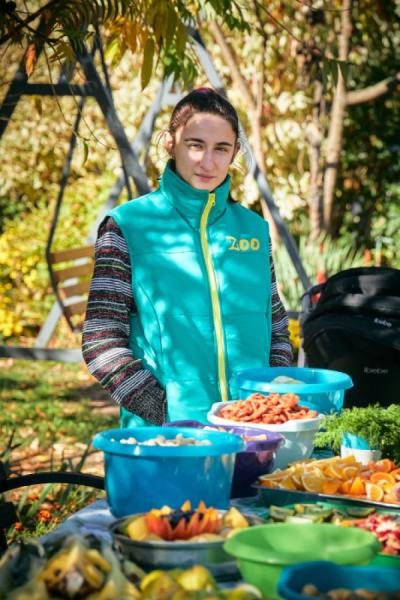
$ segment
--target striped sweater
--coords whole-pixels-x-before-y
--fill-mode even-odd
[[[118,226],[112,217],[107,217],[100,226],[95,251],[95,267],[90,289],[83,331],[82,349],[84,359],[91,373],[111,395],[116,404],[155,424],[164,423],[166,416],[166,403],[165,392],[150,371],[143,367],[140,360],[136,359],[129,346],[129,314],[137,311],[131,287],[131,266],[127,245]],[[278,294],[271,248],[270,248],[271,281],[272,295],[272,335],[270,357],[270,366],[283,366],[291,364],[292,350],[288,337],[288,321],[286,312]]]

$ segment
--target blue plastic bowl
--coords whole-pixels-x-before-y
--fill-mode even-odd
[[[271,367],[267,368],[248,369],[234,374],[232,378],[232,385],[236,399],[245,399],[251,394],[258,392],[263,393],[277,392],[282,394],[292,392],[299,396],[299,404],[303,405],[322,414],[340,413],[343,407],[345,390],[351,388],[353,384],[351,377],[344,373],[338,371],[322,369],[291,367]],[[302,384],[281,384],[272,382],[277,376],[285,376],[302,381]]]
[[[103,451],[105,458],[105,483],[108,503],[114,516],[120,517],[168,505],[178,509],[186,500],[190,500],[193,506],[197,506],[200,501],[204,501],[206,505],[224,509],[228,507],[235,459],[235,454],[245,449],[245,442],[237,435],[223,432],[205,431],[200,429],[159,427],[134,427],[136,428],[114,429],[101,432],[94,437],[93,446]],[[133,437],[142,442],[162,435],[168,439],[175,438],[178,433],[199,440],[209,440],[212,444],[201,446],[145,446],[137,444],[124,444],[119,440]]]
[[[303,586],[309,584],[315,585],[321,593],[340,588],[352,590],[362,588],[377,592],[400,592],[400,571],[395,569],[367,566],[343,566],[327,561],[315,561],[302,563],[284,568],[281,573],[278,585],[278,591],[281,597],[286,600],[315,600],[315,596],[307,595],[301,593]]]
[[[260,476],[271,472],[274,467],[275,458],[277,449],[284,444],[284,436],[277,432],[265,432],[267,440],[249,440],[245,441],[246,446],[243,452],[238,453],[236,457],[232,483],[231,498],[239,498],[257,495],[257,491],[252,485]],[[241,436],[252,437],[260,436],[263,432],[250,426],[230,425],[221,426],[213,425],[207,425],[210,427],[219,428],[224,430]],[[189,420],[170,422],[166,426],[177,427],[188,427],[203,428],[207,426],[199,421]]]

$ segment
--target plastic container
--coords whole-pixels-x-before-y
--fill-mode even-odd
[[[320,425],[321,416],[310,419],[290,420],[285,423],[277,425],[251,423],[252,429],[264,432],[279,433],[285,438],[284,444],[276,450],[276,455],[274,463],[274,468],[285,469],[289,463],[298,460],[309,458],[313,451],[314,439]],[[238,422],[220,418],[218,414],[222,407],[226,405],[223,401],[212,405],[211,409],[207,416],[210,423],[219,426],[239,426]]]
[[[238,531],[224,543],[224,550],[236,557],[241,574],[245,581],[258,587],[264,597],[271,599],[282,598],[278,593],[278,582],[282,569],[287,566],[310,560],[327,560],[340,564],[357,565],[368,564],[380,549],[380,544],[372,533],[360,529],[339,527],[329,524],[294,524],[279,523],[258,526]]]
[[[280,433],[274,432],[265,432],[267,436],[267,440],[245,440],[246,447],[244,451],[237,454],[235,462],[231,493],[231,498],[238,498],[256,495],[257,491],[251,486],[261,475],[269,473],[276,467],[275,462],[276,450],[284,444],[285,439]],[[249,426],[249,427],[234,425],[220,425],[224,430],[241,436],[252,437],[260,435],[260,431]],[[178,427],[188,427],[203,428],[208,426],[197,421],[177,421],[166,424],[167,426]]]
[[[379,592],[400,592],[400,573],[390,569],[367,566],[343,566],[327,561],[316,561],[303,563],[283,569],[278,584],[278,590],[281,597],[286,600],[315,600],[315,597],[300,593],[303,586],[309,584],[315,585],[321,593],[340,588],[351,590],[361,588]]]
[[[167,505],[178,509],[187,499],[196,507],[201,500],[208,506],[224,509],[228,507],[236,452],[244,450],[245,444],[239,436],[230,433],[199,430],[187,428],[159,427],[137,427],[122,429],[113,429],[96,434],[92,446],[103,451],[105,459],[105,484],[108,503],[114,516],[121,517],[131,514],[147,511]],[[142,442],[162,435],[167,439],[174,439],[178,433],[182,433],[186,437],[210,441],[211,445],[173,446],[150,446],[121,443],[120,440],[133,437]]]
[[[344,373],[338,371],[322,369],[291,367],[269,367],[243,370],[234,374],[231,382],[235,399],[245,399],[251,394],[256,392],[265,393],[273,392],[282,393],[292,392],[299,396],[299,404],[306,406],[323,414],[340,413],[343,407],[345,390],[351,388],[353,384],[351,377]],[[290,383],[271,383],[277,376],[286,376],[304,382],[300,384]]]

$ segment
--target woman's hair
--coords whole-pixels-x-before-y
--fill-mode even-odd
[[[176,105],[173,111],[168,128],[168,132],[173,136],[178,128],[185,125],[194,114],[199,112],[219,115],[231,124],[237,141],[239,137],[239,121],[237,113],[235,109],[228,100],[211,88],[202,87],[192,91],[180,100]]]

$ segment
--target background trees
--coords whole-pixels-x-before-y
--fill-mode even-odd
[[[400,49],[399,8],[393,0],[344,0],[284,3],[279,1],[237,3],[226,0],[203,1],[166,0],[89,0],[83,4],[77,0],[38,2],[23,3],[3,2],[0,23],[1,75],[0,100],[23,55],[31,81],[49,81],[49,71],[55,78],[61,61],[73,61],[73,49],[92,39],[99,19],[117,111],[132,140],[163,75],[173,72],[182,87],[208,84],[189,45],[185,25],[197,26],[222,77],[230,100],[237,106],[260,168],[266,173],[276,201],[300,246],[308,273],[312,279],[359,262],[400,265],[394,250],[399,241],[399,151],[398,136],[400,113],[398,64]],[[0,331],[5,339],[34,334],[52,302],[43,254],[51,214],[76,107],[75,99],[23,98],[1,140],[0,227]],[[59,249],[82,244],[116,175],[120,159],[96,104],[88,102],[56,241]],[[287,304],[295,309],[301,289],[286,255],[276,239],[275,250],[280,279],[291,283],[283,291]],[[258,191],[243,159],[234,175],[239,200],[261,212]],[[161,146],[156,144],[145,159],[153,185],[165,161]],[[168,106],[157,121],[157,133],[166,125]],[[46,27],[40,37],[33,32],[42,17]],[[78,68],[73,81],[83,81]]]

